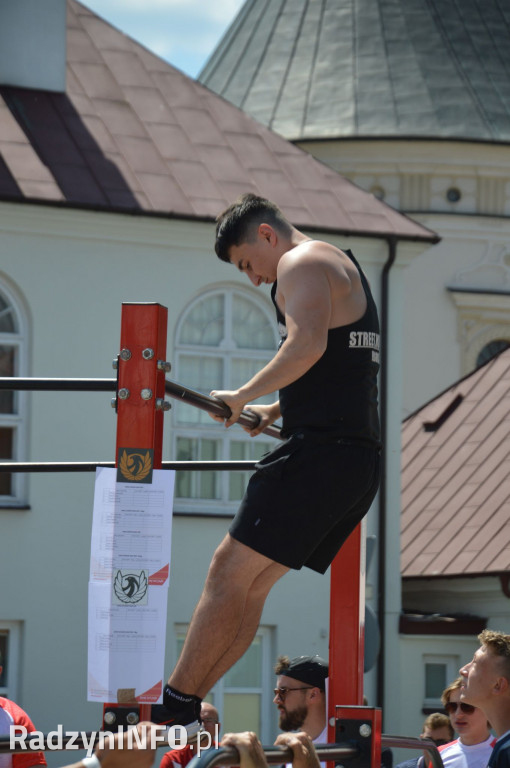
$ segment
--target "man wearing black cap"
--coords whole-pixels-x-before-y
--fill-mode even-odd
[[[309,735],[315,743],[327,743],[326,681],[328,674],[328,664],[319,655],[294,657],[291,661],[287,656],[280,656],[275,666],[275,672],[278,676],[274,699],[279,711],[279,726],[281,730],[286,731],[302,730]]]

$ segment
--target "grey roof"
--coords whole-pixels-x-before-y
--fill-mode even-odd
[[[276,201],[295,225],[322,230],[435,242],[438,236],[367,193],[144,48],[75,0],[67,0],[67,86],[65,94],[0,85],[0,201],[30,202],[210,220],[243,192],[252,191]]]
[[[510,0],[248,0],[199,75],[199,81],[290,140],[345,137],[417,137],[469,139],[497,142],[510,142]]]

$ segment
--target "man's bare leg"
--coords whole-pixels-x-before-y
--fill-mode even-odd
[[[258,576],[248,594],[243,619],[237,635],[232,644],[214,666],[211,672],[202,682],[197,691],[199,697],[204,698],[214,685],[235,663],[246,651],[250,645],[255,635],[259,625],[262,612],[266,599],[272,587],[289,569],[277,563],[273,563]]]
[[[181,655],[174,671],[169,679],[169,685],[179,691],[200,696],[207,682],[207,691],[222,674],[216,675],[215,666],[222,660],[221,669],[228,669],[235,662],[250,643],[256,630],[265,599],[271,587],[288,569],[276,563],[235,540],[228,534],[216,551],[210,566],[203,592],[195,610]]]

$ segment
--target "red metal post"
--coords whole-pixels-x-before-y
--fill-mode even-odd
[[[355,768],[381,768],[381,736],[382,714],[380,709],[367,707],[353,706],[337,706],[335,714],[336,718],[336,742],[356,743],[359,751],[358,756],[347,763]]]
[[[163,418],[163,406],[165,395],[165,368],[161,363],[166,362],[167,328],[167,308],[157,303],[122,303],[120,350],[118,366],[116,465],[125,480],[148,482],[152,475],[152,469],[159,469],[162,465]],[[139,704],[140,720],[150,720],[151,704]],[[103,711],[117,707],[116,703],[104,705]]]
[[[162,459],[163,409],[157,409],[157,403],[165,398],[165,370],[158,370],[158,361],[166,361],[167,321],[167,309],[159,304],[123,303],[122,308],[121,335],[121,350],[118,362],[119,391],[117,406],[118,419],[117,428],[117,464],[119,460],[119,450],[125,448],[148,449],[154,452],[153,468],[160,468]]]
[[[337,705],[363,705],[364,644],[365,569],[365,543],[364,538],[365,526],[362,522],[351,534],[332,563],[330,585],[329,681],[328,700],[328,742],[335,743],[335,718]]]

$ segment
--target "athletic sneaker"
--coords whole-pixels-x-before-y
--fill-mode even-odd
[[[189,736],[197,734],[201,728],[200,712],[201,708],[201,699],[193,695],[184,694],[166,684],[163,693],[163,704],[159,705],[152,705],[151,710],[151,721],[157,724],[170,726],[180,725],[185,727]]]

